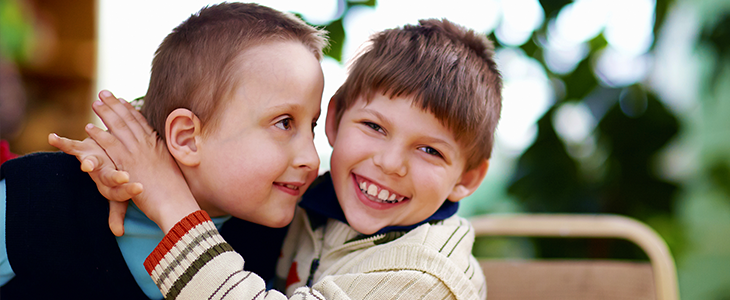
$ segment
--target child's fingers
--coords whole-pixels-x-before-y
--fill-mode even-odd
[[[100,193],[107,199],[113,201],[119,202],[123,202],[128,200],[142,193],[143,189],[142,184],[137,182],[131,183],[125,183],[113,186],[103,184],[98,181],[94,181],[97,183],[97,187]]]
[[[99,177],[100,183],[109,187],[117,187],[129,182],[129,174],[125,171],[120,171],[113,168],[113,166],[103,165],[103,166],[96,168],[93,176],[91,177]]]
[[[123,119],[112,110],[112,108],[101,101],[95,101],[92,106],[93,110],[106,126],[110,134],[113,134],[124,146],[138,144],[138,138]]]
[[[48,143],[53,146],[68,154],[73,155],[77,155],[82,147],[82,142],[58,136],[57,134],[51,133],[48,137]]]
[[[85,128],[88,135],[107,153],[109,157],[120,157],[128,151],[126,147],[116,136],[104,131],[97,127],[92,124],[88,124]],[[116,164],[116,169],[124,170],[123,163],[122,161],[114,161],[114,164]]]
[[[96,167],[100,165],[100,159],[94,155],[89,155],[91,156],[84,157],[81,161],[81,170],[84,172],[88,173],[93,171],[97,168]]]
[[[154,129],[150,126],[148,122],[142,114],[130,103],[126,101],[122,101],[125,106],[134,117],[135,117],[142,128],[148,135],[150,135],[154,133]]]
[[[109,173],[111,173],[111,181],[115,183],[120,185],[129,182],[129,174],[125,171],[114,171]]]
[[[128,201],[121,202],[113,201],[109,201],[109,205],[110,211],[108,222],[109,222],[109,226],[113,234],[118,237],[124,235],[124,219],[128,205]]]
[[[141,113],[139,109],[141,108],[136,106],[132,105],[132,103],[127,101],[120,98],[120,99],[122,103],[129,112],[135,117],[142,128],[145,132],[149,135],[154,133],[154,129],[151,127],[146,119]]]
[[[123,184],[120,188],[124,189],[126,194],[130,196],[130,198],[134,197],[142,193],[144,189],[143,190],[143,185],[140,183],[135,183],[137,182],[133,183],[129,183]]]
[[[93,141],[86,140],[84,141],[78,141],[59,136],[52,132],[48,137],[49,144],[59,149],[68,154],[76,156],[81,163],[81,170],[88,173],[93,171],[102,165],[105,160],[110,161],[102,149]],[[100,154],[103,158],[99,156]]]
[[[117,171],[114,167],[106,164],[100,166],[93,172],[89,173],[92,178],[97,184],[102,185],[108,188],[115,188],[129,182],[129,174],[124,171]],[[109,199],[112,200],[126,200],[132,197],[125,198],[121,198]]]
[[[110,108],[116,115],[120,117],[130,131],[136,138],[138,140],[143,140],[144,136],[146,136],[146,133],[136,117],[134,117],[128,109],[123,103],[124,101],[126,104],[126,101],[118,99],[112,95],[112,93],[106,90],[102,90],[99,94],[100,100]],[[112,132],[116,134],[115,130],[120,130],[115,128]]]

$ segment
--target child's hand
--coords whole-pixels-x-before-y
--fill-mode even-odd
[[[116,165],[117,169],[127,171],[131,181],[140,183],[146,186],[140,194],[132,198],[137,206],[166,233],[180,220],[189,214],[200,209],[175,161],[169,153],[163,141],[157,137],[157,133],[150,127],[142,115],[127,102],[116,98],[109,91],[101,91],[99,97],[102,101],[94,102],[93,108],[96,113],[108,127],[108,133],[90,124],[86,127],[87,134],[103,148]]]
[[[76,156],[81,163],[81,170],[88,173],[97,185],[97,187],[102,195],[109,200],[110,209],[109,222],[110,228],[114,235],[121,236],[124,234],[124,218],[127,208],[128,200],[142,192],[142,185],[139,183],[129,183],[129,173],[116,170],[116,166],[99,145],[93,140],[88,138],[83,141],[79,141],[60,137],[55,134],[49,134],[48,139],[49,144],[58,148],[68,154]]]

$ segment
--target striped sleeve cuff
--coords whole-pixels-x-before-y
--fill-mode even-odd
[[[144,262],[145,268],[161,291],[168,298],[170,292],[180,291],[206,263],[221,254],[233,250],[231,246],[225,242],[206,212],[199,210],[187,216],[176,224],[168,233]]]

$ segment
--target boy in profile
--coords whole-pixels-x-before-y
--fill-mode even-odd
[[[196,209],[201,208],[211,216],[215,225],[237,251],[258,257],[246,269],[271,278],[285,231],[265,227],[283,227],[291,222],[297,200],[317,175],[319,160],[314,148],[312,128],[319,116],[323,81],[319,60],[325,43],[323,33],[293,16],[256,4],[224,3],[203,8],[176,28],[163,40],[154,57],[149,88],[142,111],[151,125],[131,134],[160,133],[161,142],[154,151],[165,154],[165,159],[154,163],[165,166],[157,175],[187,180],[187,192],[195,197],[189,204]],[[37,153],[5,162],[0,171],[0,200],[3,220],[0,232],[0,278],[2,299],[159,299],[163,297],[143,267],[144,259],[164,237],[163,232],[135,206],[131,206],[125,220],[127,233],[115,238],[107,224],[108,207],[90,177],[81,171],[76,158],[62,153]],[[163,218],[176,216],[175,212],[186,210],[186,205],[159,206]],[[155,190],[147,189],[142,195],[154,198]],[[113,97],[106,91],[100,94],[101,98]],[[251,247],[249,239],[258,240],[256,247]]]
[[[459,201],[476,190],[485,176],[501,105],[501,80],[493,59],[492,45],[482,36],[447,21],[425,20],[418,24],[387,30],[375,35],[367,49],[355,61],[347,79],[329,103],[325,132],[333,149],[330,174],[326,174],[304,195],[284,244],[277,271],[282,290],[291,298],[301,299],[485,299],[486,285],[479,265],[471,253],[474,236],[469,222],[455,215]],[[163,228],[172,228],[144,264],[166,298],[192,299],[209,298],[250,299],[261,296],[266,299],[286,299],[281,293],[265,290],[264,282],[253,273],[242,271],[245,263],[257,259],[236,254],[219,235],[205,212],[189,210],[188,215],[178,220],[151,217]],[[115,136],[95,128],[88,132],[109,154],[115,163],[121,163],[132,175],[157,169],[138,162],[138,157],[157,154],[122,133],[125,126],[132,129],[144,126],[144,120],[128,117],[136,112],[119,108],[123,104],[110,100],[97,112],[107,124],[125,123],[124,127],[109,126]],[[138,197],[133,200],[144,203],[143,211],[156,211],[166,203],[190,203],[190,197]],[[149,181],[142,182],[147,190],[186,189],[179,185],[170,188],[165,177],[150,176]]]

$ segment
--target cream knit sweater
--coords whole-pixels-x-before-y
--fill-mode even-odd
[[[290,299],[486,299],[486,283],[478,263],[471,253],[474,240],[473,230],[468,221],[456,216],[431,224],[424,224],[402,235],[388,233],[365,238],[344,223],[331,219],[325,225],[312,230],[304,210],[299,208],[285,241],[276,274],[286,281],[286,292]],[[288,299],[284,295],[274,290],[266,291],[264,281],[255,274],[242,270],[245,262],[221,237],[206,214],[200,210],[188,216],[176,225],[148,258],[144,264],[166,299]],[[310,287],[306,286],[308,281],[314,284]]]

